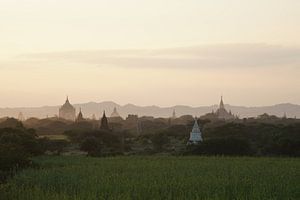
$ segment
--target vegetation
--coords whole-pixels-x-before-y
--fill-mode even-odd
[[[28,200],[79,199],[91,200],[108,199],[164,199],[215,199],[219,200],[248,199],[254,200],[259,199],[300,199],[300,160],[296,158],[252,158],[246,157],[242,158],[228,157],[160,157],[156,156],[146,157],[133,156],[129,157],[115,157],[103,158],[60,156],[45,156],[34,159],[42,167],[38,170],[28,169],[24,170],[12,179],[7,184],[2,186],[1,191],[2,198],[8,200]]]
[[[258,156],[300,156],[300,124],[298,120],[294,119],[284,119],[273,117],[264,116],[256,119],[247,119],[230,121],[218,120],[199,119],[198,122],[201,126],[204,140],[201,144],[188,147],[186,146],[193,123],[188,116],[181,117],[179,121],[160,118],[142,117],[141,119],[139,135],[136,135],[137,126],[132,126],[133,132],[127,125],[122,128],[122,124],[117,124],[121,119],[113,123],[113,127],[109,130],[102,130],[91,124],[93,121],[85,121],[81,123],[71,123],[66,126],[64,132],[66,139],[59,138],[58,135],[51,139],[44,137],[37,139],[33,132],[33,140],[34,145],[27,145],[25,153],[34,155],[44,152],[55,154],[61,154],[68,145],[68,150],[83,151],[92,156],[106,156],[123,154],[128,155],[136,154],[143,155],[160,153],[178,155],[235,155]],[[26,143],[27,138],[22,138],[22,134],[17,133],[21,130],[36,132],[32,129],[25,129],[21,122],[11,118],[6,119],[0,125],[5,126],[9,125],[14,127],[10,134],[20,138],[15,141],[22,141]],[[35,120],[31,119],[32,124],[49,124],[55,125],[55,119]],[[2,145],[12,145],[9,141],[3,140]],[[19,149],[13,148],[12,152]],[[123,120],[121,122],[126,124],[127,122]]]
[[[249,155],[253,155],[253,153],[249,143],[247,140],[234,138],[220,138],[216,139],[212,139],[204,141],[201,144],[197,145],[191,145],[187,147],[187,154],[191,154],[216,155],[225,155],[238,156],[238,155],[242,156]]]
[[[300,123],[284,124],[278,123],[274,124],[270,123],[262,123],[256,122],[246,123],[248,122],[240,123],[233,122],[229,123],[226,123],[216,126],[212,124],[204,129],[204,137],[205,141],[201,148],[203,148],[209,152],[209,148],[216,148],[211,154],[232,155],[248,155],[281,156],[300,156]],[[231,152],[227,152],[227,149],[231,149]]]
[[[158,134],[154,134],[151,138],[151,140],[153,144],[154,149],[159,152],[160,151],[164,150],[163,149],[163,146],[169,143],[169,139],[167,135],[163,133],[156,133]]]
[[[30,157],[35,155],[39,155],[43,153],[43,148],[40,144],[38,138],[33,129],[26,129],[21,126],[18,128],[6,128],[0,129],[0,182],[3,182],[7,177],[11,175],[17,170],[25,167],[30,165]]]
[[[32,166],[33,164],[31,160],[32,157],[44,154],[47,151],[55,152],[57,154],[61,153],[63,149],[68,143],[64,140],[50,140],[47,138],[40,138],[36,135],[35,130],[31,129],[27,129],[22,126],[22,124],[18,124],[17,128],[4,128],[0,129],[0,183],[5,181],[9,177],[15,174],[19,170],[26,167]]]
[[[26,128],[17,120],[10,118],[0,124],[0,184],[0,199],[11,200],[26,199],[30,200],[41,199],[163,199],[300,199],[300,192],[299,173],[300,163],[299,158],[286,158],[300,156],[300,123],[296,120],[281,121],[277,119],[269,121],[269,118],[258,119],[236,120],[231,122],[202,119],[198,121],[202,129],[204,141],[197,145],[186,146],[194,121],[187,121],[183,124],[177,124],[164,119],[154,119],[145,117],[140,125],[142,129],[147,127],[146,131],[137,131],[133,123],[126,129],[116,122],[110,130],[97,129],[88,122],[82,123],[71,123],[66,126],[60,123],[56,123],[54,119],[41,121],[52,126],[60,124],[58,128],[64,131],[65,138],[58,135],[52,138],[38,137],[34,129]],[[87,154],[89,157],[77,156],[46,156],[40,157],[41,154],[59,155],[63,153],[71,155],[72,151],[79,154]],[[159,157],[163,155],[186,155],[181,157]],[[279,158],[255,158],[255,156],[276,156]],[[154,155],[152,156],[133,156],[115,157],[121,155]],[[39,166],[34,168],[19,170],[29,166]],[[216,157],[214,156],[227,155],[232,157]],[[253,156],[251,157],[233,157],[234,156]],[[106,158],[93,158],[97,156]],[[209,155],[212,157],[200,157]],[[35,123],[39,121],[30,120]]]
[[[104,156],[119,154],[121,153],[123,147],[122,140],[122,133],[115,133],[110,131],[104,130],[79,131],[73,130],[73,132],[72,130],[65,132],[65,133],[73,143],[78,143],[80,147],[81,150],[84,151],[88,152],[88,155],[93,156]]]

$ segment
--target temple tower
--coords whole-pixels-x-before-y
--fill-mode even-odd
[[[190,133],[189,144],[196,144],[202,141],[203,141],[202,136],[202,134],[199,127],[197,120],[197,118],[195,118],[195,120],[193,128],[191,132]]]
[[[221,96],[221,99],[219,109],[225,109],[224,103],[223,100],[223,96]]]
[[[103,113],[103,115],[101,119],[100,129],[105,130],[109,130],[108,122],[107,118],[105,114],[105,110]]]
[[[18,116],[18,120],[22,122],[25,121],[25,118],[22,112],[19,112]]]
[[[177,118],[176,115],[175,109],[173,109],[172,118],[172,119],[176,119]]]
[[[114,107],[113,112],[112,112],[110,117],[120,117],[119,113],[117,111],[116,107]]]
[[[67,96],[66,102],[60,107],[59,112],[59,118],[66,119],[66,120],[75,121],[76,117],[76,111],[74,107],[70,104],[68,97]]]
[[[83,116],[81,108],[80,109],[79,114],[77,116],[76,122],[81,122],[85,120]]]
[[[232,113],[231,110],[229,113],[226,109],[223,101],[223,96],[221,96],[221,99],[219,107],[217,111],[216,112],[217,118],[225,120],[231,120],[235,119],[235,117]]]

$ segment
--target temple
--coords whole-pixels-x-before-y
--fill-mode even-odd
[[[172,119],[176,119],[176,117],[177,119],[175,110],[174,108],[172,115]]]
[[[70,104],[68,97],[67,96],[66,102],[60,107],[59,112],[59,118],[68,120],[73,121],[75,121],[76,115],[76,111],[74,107]]]
[[[85,120],[83,116],[81,108],[80,109],[80,110],[77,116],[76,121],[76,122],[80,122],[85,121]]]
[[[190,131],[190,136],[188,144],[196,144],[204,140],[202,138],[202,133],[201,133],[196,117],[195,120],[193,128],[191,132]]]
[[[22,122],[23,121],[25,121],[25,118],[22,112],[21,111],[18,115],[18,120]]]
[[[109,130],[109,127],[107,118],[105,114],[105,110],[103,113],[103,115],[101,119],[100,129],[105,130]]]
[[[120,117],[119,113],[117,111],[116,107],[114,107],[113,112],[112,112],[110,117]]]
[[[235,118],[235,117],[231,112],[231,111],[228,112],[225,108],[224,101],[223,103],[223,98],[221,95],[221,99],[219,107],[215,114],[216,114],[218,119],[230,120]]]

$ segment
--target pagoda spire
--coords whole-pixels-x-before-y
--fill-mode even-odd
[[[110,117],[120,117],[119,112],[118,114],[117,109],[118,108],[114,107],[113,112],[112,112]]]
[[[76,121],[79,122],[84,121],[84,120],[83,116],[82,111],[80,106],[80,110],[77,117]]]
[[[202,134],[200,128],[198,124],[197,117],[195,117],[194,125],[191,132],[190,131],[190,136],[188,144],[196,144],[202,141],[203,141],[202,136]]]
[[[174,108],[173,110],[172,117],[173,119],[178,118],[176,116],[176,112]]]
[[[287,119],[287,114],[288,113],[284,112],[283,119]]]
[[[108,120],[105,113],[105,111],[104,109],[102,119],[101,120],[100,129],[105,130],[109,130]]]
[[[225,108],[223,100],[223,96],[221,96],[220,107],[220,109],[224,109]]]
[[[66,103],[69,103],[69,99],[67,94],[66,99]]]

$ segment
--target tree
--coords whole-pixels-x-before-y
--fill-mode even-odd
[[[101,139],[91,136],[86,138],[85,138],[81,144],[80,148],[83,152],[84,151],[88,152],[88,155],[94,156],[99,155],[101,155],[103,147],[103,145]]]
[[[156,133],[158,134],[154,134],[151,138],[151,140],[153,144],[155,149],[159,151],[161,151],[162,150],[164,145],[168,144],[170,141],[167,135],[163,133]]]
[[[23,127],[18,128],[6,128],[0,129],[0,181],[4,181],[7,177],[12,174],[12,172],[24,167],[29,166],[31,162],[30,157],[35,155],[39,155],[43,153],[43,149],[36,134],[34,130],[30,129],[26,129]]]
[[[251,155],[252,151],[249,143],[247,140],[234,138],[220,138],[218,139],[211,139],[204,141],[198,145],[195,146],[189,149],[192,154],[216,155]]]

